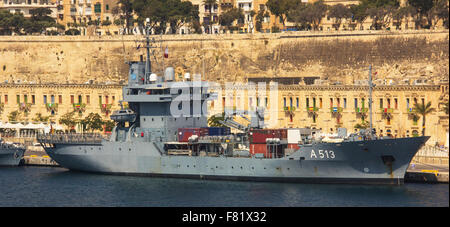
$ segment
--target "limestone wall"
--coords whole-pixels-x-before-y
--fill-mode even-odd
[[[448,78],[449,35],[448,30],[443,31],[411,31],[405,32],[367,31],[337,32],[305,32],[270,34],[200,35],[186,35],[162,36],[162,42],[156,42],[155,58],[152,58],[154,71],[169,65],[175,67],[177,73],[204,73],[207,80],[233,80],[244,81],[247,77],[302,76],[317,76],[334,81],[341,81],[349,85],[354,80],[367,78],[367,66],[372,63],[378,77],[396,78],[415,77],[425,77],[433,79]],[[145,55],[142,43],[138,42],[143,37],[135,36],[70,37],[18,36],[8,37],[0,36],[0,82],[43,83],[83,83],[93,80],[98,83],[126,80],[128,66],[125,62],[139,59],[139,55]],[[169,59],[163,59],[162,50],[169,47]],[[154,36],[157,41],[161,40],[161,36]]]

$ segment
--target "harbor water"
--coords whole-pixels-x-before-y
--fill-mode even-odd
[[[71,171],[63,168],[23,166],[19,167],[0,167],[0,207],[7,207],[118,207],[263,207],[411,207],[449,207],[449,184],[420,184],[408,183],[398,186],[348,185],[326,184],[300,184],[253,182],[219,181],[123,176],[91,174]]]

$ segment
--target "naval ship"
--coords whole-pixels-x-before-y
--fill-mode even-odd
[[[23,157],[25,152],[25,148],[23,145],[4,141],[0,138],[0,166],[18,166]]]
[[[49,156],[63,167],[69,170],[105,174],[228,180],[321,183],[384,184],[403,184],[405,173],[413,157],[429,138],[424,136],[407,138],[378,138],[372,129],[372,121],[370,117],[370,129],[333,141],[323,141],[310,136],[303,136],[295,149],[287,149],[283,138],[266,138],[266,154],[248,152],[255,130],[265,127],[259,109],[252,116],[251,124],[243,126],[227,118],[220,122],[240,130],[241,133],[213,135],[202,133],[188,133],[185,129],[194,128],[199,130],[208,129],[207,113],[196,114],[194,106],[202,106],[210,100],[215,98],[213,93],[209,91],[207,81],[192,81],[187,76],[182,83],[175,81],[173,68],[169,67],[159,76],[152,72],[150,57],[150,40],[147,34],[146,41],[147,57],[144,62],[142,55],[140,61],[129,62],[128,84],[123,87],[123,101],[129,105],[112,114],[110,118],[117,122],[108,139],[99,134],[40,134],[37,138]],[[173,114],[184,107],[190,107],[188,113]],[[371,93],[373,85],[370,81],[369,109],[371,114]]]

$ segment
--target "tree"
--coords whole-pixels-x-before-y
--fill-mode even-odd
[[[0,10],[0,29],[4,31],[2,33],[9,35],[13,32],[21,35],[21,31],[26,20],[23,15],[24,14],[15,12],[17,13],[12,14],[8,11],[4,10]]]
[[[372,19],[372,25],[371,27],[377,30],[383,28],[387,28],[392,18],[393,13],[399,6],[400,5],[398,0],[360,0],[360,3],[362,8],[366,8],[366,12]]]
[[[356,5],[351,4],[349,8],[351,12],[352,16],[351,15],[352,21],[355,21],[360,24],[360,30],[363,30],[363,24],[365,20],[366,20],[368,16],[367,9],[367,5],[362,4]]]
[[[238,8],[233,8],[223,13],[219,16],[219,23],[220,25],[225,27],[228,30],[230,30],[230,28],[236,20],[240,19],[244,19],[244,14],[242,9]]]
[[[428,104],[420,103],[415,103],[413,109],[414,113],[415,113],[422,116],[422,126],[423,130],[422,131],[422,135],[425,136],[425,129],[426,115],[427,115],[435,111],[435,110],[436,109],[431,107],[431,102],[426,103]]]
[[[408,27],[408,17],[413,16],[415,11],[415,9],[411,6],[408,5],[408,6],[398,8],[393,14],[392,17],[394,21],[393,25],[397,27],[397,29],[401,28],[402,22],[403,19],[406,18],[406,27]]]
[[[333,27],[337,30],[339,30],[342,20],[343,19],[347,19],[351,18],[352,14],[349,7],[345,6],[344,5],[339,3],[339,4],[334,5],[329,8],[328,16],[335,19],[333,25]]]
[[[50,118],[50,116],[44,116],[40,113],[36,113],[36,114],[35,118],[31,119],[35,122],[48,122]]]
[[[443,22],[444,27],[448,28],[449,26],[449,0],[434,0],[433,3],[433,7],[428,11],[428,15],[429,21],[432,21],[431,27],[435,28],[439,20],[442,20]]]
[[[126,23],[122,24],[124,25],[124,28],[126,28],[126,34],[130,34],[130,27],[132,26],[133,22],[133,1],[129,0],[118,0],[117,5],[117,6],[112,9],[112,14],[115,16],[119,15],[119,18]]]
[[[198,10],[193,6],[191,2],[187,1],[175,0],[134,0],[132,6],[133,10],[135,11],[138,16],[137,21],[141,26],[144,25],[144,22],[148,17],[149,21],[147,24],[150,30],[154,30],[158,34],[165,33],[167,29],[167,24],[169,24],[171,33],[175,33],[182,25],[189,22],[198,20]]]
[[[17,111],[13,111],[8,114],[8,121],[11,122],[15,122],[19,121],[21,113],[19,110],[15,110]]]
[[[50,16],[52,12],[49,8],[37,8],[35,9],[30,9],[29,13],[30,12],[31,16],[29,19],[25,21],[23,27],[26,33],[28,34],[37,33],[41,33],[47,29],[48,28],[57,26],[55,19],[54,19]]]
[[[87,125],[86,129],[91,131],[92,132],[96,130],[103,130],[103,125],[104,123],[101,117],[98,113],[90,113],[84,120],[83,118],[83,123]]]
[[[297,7],[302,2],[299,0],[268,0],[266,4],[271,13],[280,18],[281,21],[283,25],[283,27],[285,27],[285,23],[287,19],[288,12],[292,9]]]
[[[192,3],[189,1],[172,0],[171,5],[171,10],[169,11],[168,20],[170,25],[171,31],[172,35],[173,34],[177,33],[177,30],[186,23],[192,22],[193,20],[197,20],[199,19],[198,14],[198,9],[194,7]]]
[[[288,11],[288,20],[294,22],[298,26],[305,29],[309,29],[311,26],[314,30],[318,30],[322,19],[326,15],[327,9],[327,5],[323,4],[323,0],[319,0],[311,4],[307,4],[301,3],[295,5],[295,7]]]
[[[77,123],[77,121],[74,117],[75,113],[75,111],[71,111],[73,112],[69,112],[61,116],[60,120],[59,118],[59,123],[66,126],[70,129],[73,129]]]
[[[106,120],[105,122],[104,120],[105,130],[107,132],[111,132],[114,127],[115,127],[116,123],[114,121],[110,120]]]
[[[428,25],[426,25],[423,23],[423,19],[427,17],[429,11],[433,6],[433,0],[408,0],[408,4],[415,8],[415,12],[416,10],[416,15],[414,19],[415,23],[415,28],[418,29],[419,27],[424,28],[429,27],[431,23],[432,22],[428,20]]]

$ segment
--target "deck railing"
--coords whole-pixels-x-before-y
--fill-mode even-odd
[[[94,133],[90,133],[80,134],[75,133],[71,134],[38,134],[37,137],[37,141],[41,143],[54,144],[99,144],[101,143],[103,139],[107,139],[106,136],[101,135],[101,134]]]

